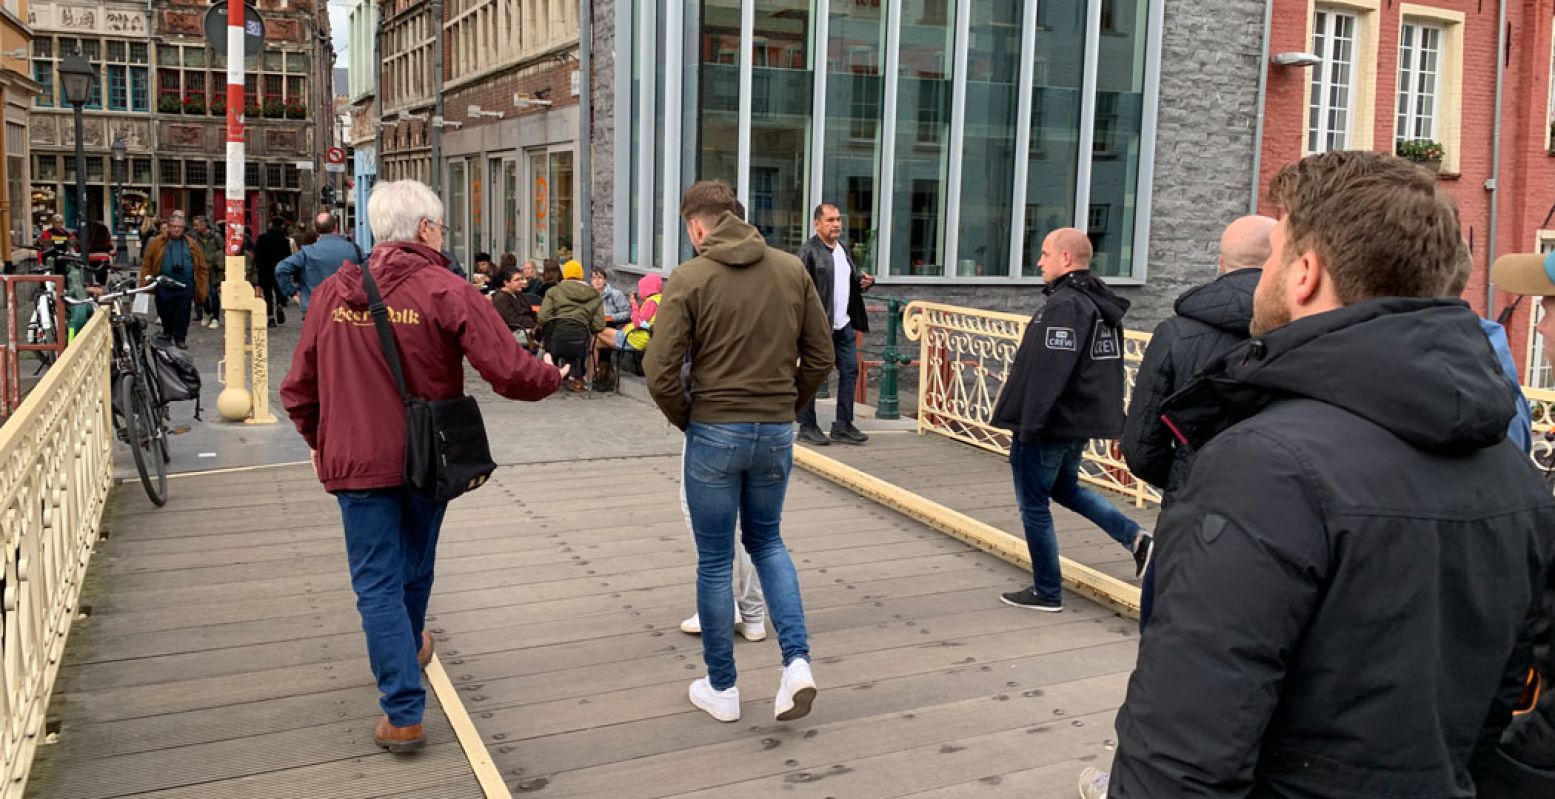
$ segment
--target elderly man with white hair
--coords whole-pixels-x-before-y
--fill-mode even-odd
[[[422,722],[426,696],[418,672],[432,657],[432,640],[424,630],[438,534],[447,504],[405,485],[405,411],[370,314],[362,267],[348,262],[314,290],[291,370],[281,389],[283,405],[312,450],[317,476],[341,506],[351,578],[384,713],[375,730],[375,743],[395,753],[414,752],[424,745]],[[451,273],[441,252],[446,228],[441,200],[426,186],[413,180],[378,184],[368,203],[368,218],[376,242],[367,267],[386,307],[410,394],[433,402],[463,395],[463,359],[467,359],[498,394],[511,399],[537,401],[555,392],[567,372],[535,358],[516,343],[499,314],[474,286]]]

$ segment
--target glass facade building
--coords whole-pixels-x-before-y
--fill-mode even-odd
[[[861,267],[890,282],[1016,282],[1039,279],[1036,265],[1042,239],[1050,230],[1071,225],[1086,231],[1095,245],[1095,270],[1126,283],[1144,280],[1163,0],[640,0],[617,3],[616,137],[614,242],[616,261],[647,269],[671,268],[692,254],[677,211],[682,189],[699,179],[721,178],[735,187],[753,222],[773,246],[794,252],[811,233],[811,209],[822,200],[840,206],[845,240]]]

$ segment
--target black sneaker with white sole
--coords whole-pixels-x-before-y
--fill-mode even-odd
[[[1154,540],[1152,535],[1148,533],[1140,533],[1133,551],[1133,556],[1136,566],[1136,577],[1141,578],[1147,569],[1153,554]]]
[[[1028,587],[1018,591],[1001,594],[1001,601],[1008,605],[1019,608],[1049,612],[1059,612],[1063,609],[1061,601],[1043,599],[1037,596],[1033,588]]]
[[[831,431],[831,439],[837,442],[856,445],[862,444],[868,441],[869,437],[850,423],[834,424]]]

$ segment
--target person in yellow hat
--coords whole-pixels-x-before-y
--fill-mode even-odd
[[[1510,799],[1514,797],[1555,796],[1555,571],[1548,576],[1531,643],[1534,661],[1522,702],[1496,748],[1475,771],[1475,788],[1480,799]],[[1516,254],[1499,257],[1491,268],[1491,280],[1498,289],[1515,295],[1539,298],[1544,313],[1534,329],[1548,338],[1555,335],[1555,252],[1546,255]],[[1546,347],[1544,356],[1555,361],[1555,353]]]
[[[569,260],[562,268],[562,281],[544,294],[538,321],[546,349],[556,361],[570,364],[573,366],[567,389],[576,393],[585,389],[585,368],[591,341],[606,325],[600,293],[584,281],[584,268],[578,260]]]

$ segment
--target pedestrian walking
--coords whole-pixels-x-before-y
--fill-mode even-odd
[[[285,296],[279,289],[276,274],[279,264],[293,253],[295,249],[291,240],[286,234],[287,220],[278,216],[271,219],[267,231],[259,236],[254,246],[254,258],[258,282],[256,286],[262,293],[268,308],[267,326],[272,328],[285,323],[286,316],[284,310]]]
[[[207,290],[207,272],[203,251],[185,235],[185,221],[181,212],[174,212],[168,221],[165,232],[150,241],[145,249],[139,273],[139,280],[143,285],[149,278],[164,276],[178,282],[180,286],[158,285],[155,296],[158,315],[165,333],[177,347],[185,349],[193,302],[205,302]]]
[[[854,395],[859,374],[855,332],[868,334],[869,324],[861,295],[874,284],[874,277],[858,271],[846,246],[840,241],[841,217],[837,205],[822,202],[813,213],[814,235],[802,245],[798,255],[813,283],[824,307],[831,330],[838,381],[836,396],[836,413],[829,439],[819,428],[815,399],[811,398],[799,413],[799,440],[810,445],[825,446],[833,441],[857,445],[867,442],[868,436],[854,426]]]
[[[1534,657],[1533,668],[1508,728],[1503,732],[1494,751],[1486,753],[1475,763],[1474,782],[1479,799],[1514,799],[1555,796],[1555,568],[1548,572],[1528,644]],[[1535,330],[1546,342],[1555,341],[1555,263],[1555,253],[1543,255],[1523,254],[1502,256],[1492,267],[1491,281],[1499,289],[1516,295],[1538,297],[1542,312]],[[1548,345],[1542,350],[1546,360],[1555,360],[1555,353]]]
[[[300,295],[299,305],[302,315],[306,316],[312,292],[326,279],[331,276],[346,262],[361,264],[364,257],[356,244],[338,233],[338,221],[335,216],[322,211],[313,219],[313,228],[318,237],[316,241],[300,248],[280,262],[275,271],[275,280],[280,293],[288,297]]]
[[[341,507],[351,579],[384,714],[375,727],[374,742],[396,753],[422,748],[425,695],[418,673],[432,658],[433,641],[424,629],[440,527],[448,504],[405,485],[405,409],[370,312],[362,266],[347,264],[317,287],[312,297],[316,312],[306,317],[291,369],[281,388],[281,399],[290,417],[311,448],[317,476]],[[367,266],[387,311],[410,394],[427,402],[462,397],[465,358],[500,396],[535,402],[555,392],[566,372],[526,353],[513,339],[498,313],[474,286],[450,273],[442,254],[444,208],[430,188],[414,180],[379,183],[369,199],[366,213],[377,245]]]
[[[1152,552],[1152,536],[1098,494],[1080,486],[1078,476],[1083,452],[1090,439],[1116,437],[1122,432],[1124,381],[1122,354],[1122,319],[1130,304],[1089,271],[1093,248],[1085,234],[1071,227],[1052,231],[1044,240],[1039,261],[1047,302],[1030,320],[1005,385],[992,413],[993,425],[1011,431],[1010,460],[1022,522],[1033,569],[1033,585],[1000,596],[1007,605],[1056,613],[1062,610],[1062,585],[1057,539],[1050,508],[1051,500],[1087,518],[1133,554],[1137,574],[1142,574]]]
[[[1513,402],[1473,312],[1459,299],[1443,299],[1463,246],[1456,207],[1430,174],[1405,159],[1366,150],[1317,154],[1285,167],[1271,180],[1270,197],[1283,211],[1255,297],[1251,337],[1163,405],[1171,426],[1198,454],[1171,510],[1163,515],[1156,602],[1116,725],[1119,742],[1108,787],[1111,797],[1381,796],[1458,797],[1474,795],[1471,763],[1493,751],[1529,670],[1534,603],[1548,582],[1555,545],[1555,499],[1507,435]]]
[[[826,312],[799,259],[767,246],[760,232],[737,216],[734,191],[720,180],[694,183],[682,198],[681,217],[698,256],[680,266],[663,296],[644,366],[652,398],[671,423],[685,432],[684,484],[697,550],[697,608],[708,675],[690,684],[689,701],[721,722],[738,721],[741,711],[733,653],[734,607],[730,594],[737,513],[744,541],[765,590],[770,617],[780,642],[784,668],[774,701],[774,718],[783,722],[808,715],[816,695],[798,577],[781,537],[781,516],[791,467],[795,412],[811,398],[832,367],[833,352]],[[681,376],[689,356],[689,382]]]
[[[209,317],[208,328],[213,329],[220,328],[220,286],[225,282],[226,276],[225,244],[221,232],[211,227],[208,217],[201,215],[193,218],[192,222],[193,226],[190,236],[204,255],[207,267],[207,281],[209,286],[206,308]]]
[[[1268,234],[1277,221],[1264,216],[1245,216],[1231,223],[1220,238],[1219,278],[1182,294],[1174,304],[1175,315],[1157,325],[1135,377],[1121,442],[1122,453],[1131,473],[1163,491],[1162,507],[1169,507],[1188,472],[1193,451],[1176,439],[1161,418],[1161,403],[1191,382],[1206,365],[1248,338],[1253,309],[1253,294],[1270,251]],[[1139,621],[1142,629],[1148,620],[1153,605],[1154,573],[1148,569],[1142,578]]]

